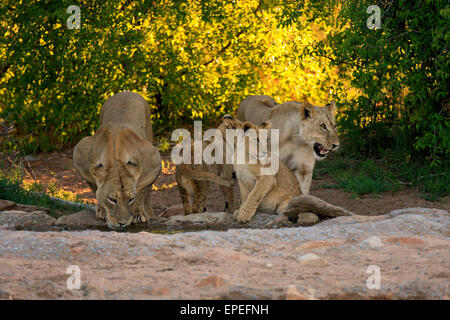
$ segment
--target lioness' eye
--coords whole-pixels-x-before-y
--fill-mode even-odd
[[[327,131],[328,131],[328,130],[325,124],[321,124],[321,126],[320,124],[321,128]]]
[[[100,163],[94,168],[101,168],[104,166],[102,165],[104,164]]]

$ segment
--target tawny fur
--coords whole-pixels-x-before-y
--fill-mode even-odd
[[[235,210],[233,191],[233,165],[229,164],[225,164],[225,150],[223,150],[224,159],[222,164],[180,164],[176,166],[176,171],[175,176],[182,200],[185,215],[202,212],[206,210],[205,205],[207,199],[207,195],[210,189],[209,186],[210,181],[219,185],[224,195],[225,205],[224,210],[231,212]],[[226,147],[225,138],[226,137],[223,126],[219,126],[219,131],[221,131],[224,141],[223,146]],[[213,142],[203,142],[202,150]],[[191,147],[192,153],[191,159],[193,159],[194,146],[192,141]]]
[[[280,158],[282,162],[286,164],[291,171],[293,171],[303,194],[309,194],[312,180],[312,175],[316,160],[326,159],[326,155],[318,155],[313,146],[317,143],[323,146],[323,148],[329,151],[338,149],[339,141],[336,129],[335,114],[335,103],[332,102],[324,107],[318,107],[309,103],[287,102],[277,105],[275,101],[271,97],[265,96],[249,96],[240,104],[236,112],[238,120],[243,121],[249,121],[256,125],[260,125],[265,122],[271,122],[271,129],[279,129],[280,139]]]
[[[155,216],[150,199],[151,186],[158,176],[161,170],[161,161],[159,152],[152,144],[152,127],[149,108],[147,102],[139,94],[131,92],[122,92],[108,98],[101,109],[100,118],[100,126],[94,136],[85,137],[76,145],[73,154],[73,163],[76,170],[88,183],[95,192],[98,203],[97,208],[97,218],[106,220],[109,226],[113,228],[125,227],[132,222],[146,222]]]
[[[262,164],[260,158],[257,158],[256,164],[250,164],[248,160],[251,156],[249,152],[248,144],[250,143],[250,137],[245,135],[246,155],[246,159],[245,164],[238,164],[235,157],[234,167],[240,190],[241,196],[241,204],[238,210],[235,211],[234,216],[238,222],[247,222],[251,220],[255,214],[257,210],[268,213],[282,215],[286,214],[290,216],[305,212],[311,212],[320,216],[333,217],[344,215],[352,215],[352,213],[342,208],[334,206],[323,201],[316,197],[309,195],[303,195],[295,176],[284,163],[280,162],[278,172],[272,175],[262,175],[260,170],[264,167],[268,168],[271,167],[271,163]],[[248,122],[242,122],[235,120],[225,119],[223,122],[226,127],[233,128],[241,128],[244,130],[253,129],[257,130],[270,128],[270,123],[264,126],[256,126]]]

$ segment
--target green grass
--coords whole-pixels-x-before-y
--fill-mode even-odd
[[[338,155],[334,155],[326,160],[317,162],[313,177],[315,179],[330,177],[334,179],[336,183],[318,185],[320,188],[331,189],[343,189],[352,193],[353,198],[358,195],[368,194],[376,196],[381,193],[389,191],[394,192],[398,191],[403,186],[417,186],[421,193],[421,197],[431,201],[441,201],[443,197],[447,196],[450,191],[450,173],[449,166],[445,165],[439,169],[431,168],[427,163],[412,163],[386,160],[382,161],[376,161],[369,159],[364,160],[346,159]]]
[[[10,200],[20,204],[36,206],[48,208],[50,209],[50,215],[54,217],[58,217],[62,214],[73,213],[81,210],[80,207],[68,205],[64,205],[53,200],[50,196],[46,194],[40,195],[32,191],[24,189],[19,181],[12,179],[4,177],[0,177],[0,199]]]
[[[73,213],[81,210],[79,206],[71,205],[65,205],[55,201],[52,197],[58,198],[64,200],[82,203],[83,202],[79,197],[65,191],[57,189],[55,185],[49,185],[48,192],[40,183],[34,183],[30,185],[24,185],[23,181],[24,173],[23,165],[19,162],[16,162],[9,166],[5,166],[5,163],[0,163],[0,199],[10,200],[20,204],[49,208],[50,210],[50,215],[56,217],[62,214]],[[47,192],[51,194],[45,194]]]

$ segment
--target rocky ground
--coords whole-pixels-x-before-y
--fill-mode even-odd
[[[3,201],[0,205],[0,298],[5,299],[447,299],[450,281],[450,253],[449,248],[450,216],[447,211],[436,209],[412,208],[393,211],[386,215],[341,217],[325,221],[310,227],[290,227],[274,229],[250,229],[268,227],[274,217],[257,214],[252,225],[236,225],[227,213],[206,213],[188,216],[170,216],[161,218],[148,228],[156,230],[179,230],[230,229],[226,231],[177,232],[170,234],[159,234],[136,230],[132,233],[93,230],[71,231],[66,230],[93,228],[101,229],[105,226],[88,210],[55,219],[37,208],[20,207]],[[74,275],[66,273],[70,265],[80,269],[80,289],[69,290],[67,284],[73,283]],[[23,230],[56,230],[46,232],[18,231]],[[376,288],[378,274],[380,287]]]

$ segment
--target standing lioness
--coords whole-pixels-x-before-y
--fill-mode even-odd
[[[323,107],[317,107],[307,102],[301,103],[292,101],[278,104],[270,96],[260,96],[256,95],[247,97],[239,106],[236,112],[238,120],[243,121],[249,121],[256,125],[260,125],[265,122],[270,122],[273,129],[279,129],[280,157],[281,161],[286,164],[289,169],[293,171],[303,194],[309,194],[312,180],[312,175],[316,160],[324,160],[330,151],[335,150],[339,147],[339,141],[336,129],[335,114],[336,107],[334,100]]]
[[[101,109],[100,118],[100,126],[95,135],[83,138],[75,147],[73,154],[73,165],[78,172],[88,183],[95,192],[98,203],[97,208],[97,218],[105,219],[110,228],[122,228],[127,226],[132,222],[145,222],[154,215],[150,199],[151,186],[158,176],[161,170],[161,161],[159,152],[152,144],[152,127],[150,117],[150,110],[146,101],[139,94],[131,92],[122,92],[108,98]]]

